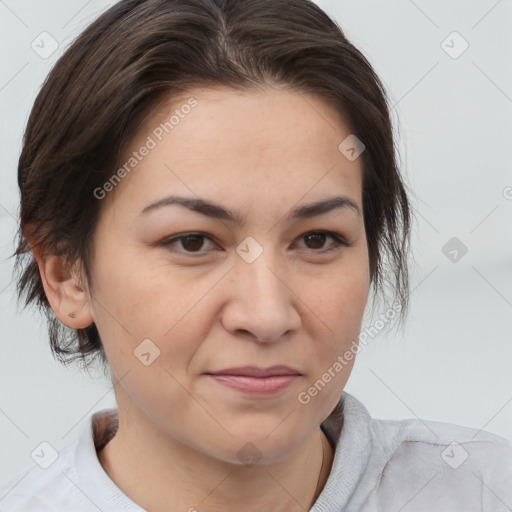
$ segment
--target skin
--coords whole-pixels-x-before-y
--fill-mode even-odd
[[[92,280],[88,284],[76,266],[70,270],[63,259],[52,255],[44,258],[34,249],[50,304],[61,321],[74,329],[95,323],[102,337],[108,361],[117,382],[115,388],[120,424],[116,435],[97,456],[108,476],[130,499],[150,511],[308,511],[328,478],[334,452],[319,427],[336,405],[353,367],[353,359],[305,406],[297,397],[317,381],[358,336],[369,291],[368,252],[363,215],[342,207],[309,219],[288,222],[284,216],[293,208],[339,195],[350,197],[362,211],[362,158],[350,162],[337,147],[352,132],[332,107],[318,97],[281,88],[268,88],[241,92],[223,88],[193,89],[158,108],[146,118],[127,150],[126,158],[143,145],[154,129],[192,96],[199,104],[101,201],[101,213],[93,241]],[[302,373],[288,388],[271,398],[255,398],[215,382],[205,372],[246,365],[265,367],[278,364],[292,366]],[[246,217],[245,225],[207,217],[178,205],[159,207],[141,216],[142,209],[170,194],[211,200]],[[145,338],[159,348],[161,354],[147,367],[133,353]],[[250,235],[264,251],[250,264],[235,250]],[[255,446],[260,458],[255,465],[246,466],[237,454],[248,442]],[[174,235],[199,231],[211,237],[162,245],[157,243]],[[331,231],[345,238],[350,245],[336,247],[334,238],[304,236],[320,230]]]

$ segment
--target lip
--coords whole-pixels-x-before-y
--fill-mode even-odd
[[[248,394],[254,398],[258,397],[265,398],[277,395],[291,385],[297,378],[301,376],[300,372],[288,367],[279,365],[268,368],[248,367],[232,368],[206,374],[218,383],[238,391]]]
[[[264,377],[271,377],[289,375],[300,375],[300,372],[294,369],[284,365],[277,365],[265,368],[261,368],[253,366],[247,366],[234,368],[230,368],[207,373],[211,375],[227,375],[234,376],[257,377],[263,378]]]

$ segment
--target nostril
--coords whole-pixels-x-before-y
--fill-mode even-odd
[[[237,329],[237,334],[238,334],[244,338],[254,340],[254,339],[258,339],[258,337],[249,331],[244,329]]]

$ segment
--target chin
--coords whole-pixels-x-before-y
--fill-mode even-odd
[[[287,430],[278,435],[263,433],[260,432],[258,436],[250,435],[239,435],[234,438],[231,443],[231,449],[227,455],[228,462],[249,467],[256,464],[261,465],[269,465],[281,462],[286,459],[296,451],[301,443],[301,439],[297,438],[292,432]],[[272,432],[271,428],[268,432]]]

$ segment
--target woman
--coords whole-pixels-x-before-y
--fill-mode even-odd
[[[343,390],[353,366],[363,316],[371,291],[376,299],[390,282],[395,297],[387,312],[406,316],[408,292],[407,268],[410,213],[406,189],[396,165],[392,130],[384,88],[368,62],[324,12],[308,0],[122,0],[89,26],[58,61],[37,99],[29,120],[19,166],[21,213],[18,253],[20,295],[47,311],[52,352],[63,362],[99,360],[114,385],[118,408],[93,413],[78,440],[53,458],[43,449],[40,464],[6,482],[0,491],[0,509],[8,511],[293,511],[498,510],[511,505],[512,449],[510,442],[488,433],[436,422],[372,420],[362,404]]]

